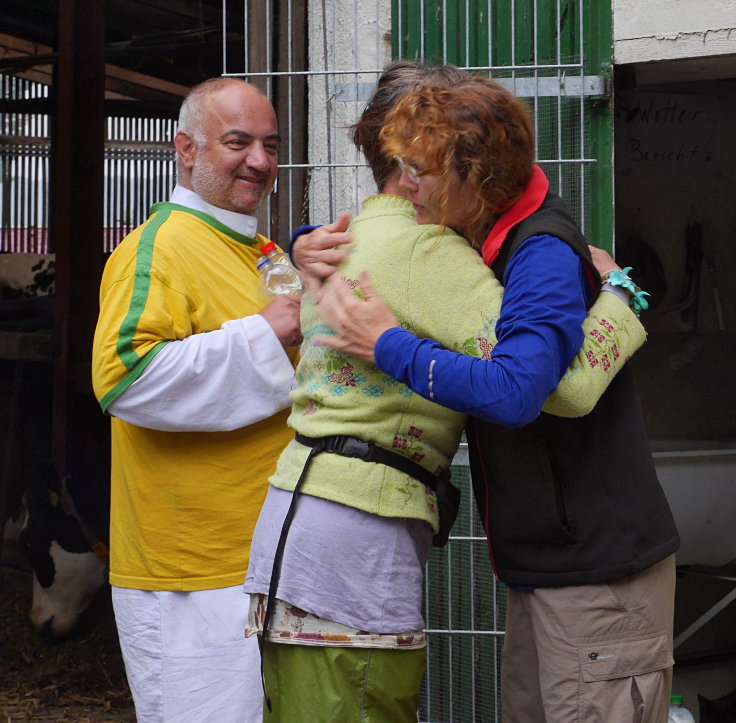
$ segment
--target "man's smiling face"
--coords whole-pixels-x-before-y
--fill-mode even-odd
[[[205,145],[195,148],[191,169],[191,180],[194,191],[211,205],[239,213],[253,214],[263,199],[273,188],[277,173],[279,139],[274,111],[269,101],[254,88],[244,84],[229,85],[207,99],[205,109],[205,119],[201,128]]]

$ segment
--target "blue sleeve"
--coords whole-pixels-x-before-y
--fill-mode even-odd
[[[297,268],[298,268],[294,261],[292,250],[295,242],[300,235],[307,234],[315,229],[320,227],[320,225],[302,225],[295,230],[292,234],[289,243],[288,253],[291,263]]]
[[[375,350],[376,365],[424,397],[457,411],[511,427],[522,426],[536,419],[547,397],[555,388],[583,341],[582,324],[586,315],[586,287],[581,260],[566,243],[553,236],[537,236],[526,240],[512,256],[504,278],[504,295],[496,328],[497,340],[490,360],[483,360],[449,351],[433,340],[421,339],[402,329],[390,329],[381,336]]]

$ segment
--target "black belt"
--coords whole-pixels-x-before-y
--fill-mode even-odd
[[[357,458],[367,462],[379,463],[393,468],[405,473],[418,480],[431,489],[436,492],[438,477],[422,466],[402,455],[352,436],[336,435],[325,437],[310,437],[297,433],[295,438],[298,443],[313,448],[318,448],[327,453],[335,453],[341,456]]]
[[[263,671],[263,651],[276,599],[284,550],[289,530],[295,513],[296,503],[313,458],[321,453],[331,453],[386,465],[405,473],[418,480],[435,492],[439,506],[440,530],[434,537],[433,542],[434,546],[443,546],[447,541],[450,529],[457,515],[461,493],[449,481],[449,470],[438,476],[433,474],[417,463],[401,455],[355,437],[344,435],[336,435],[324,437],[308,437],[297,433],[294,440],[311,449],[294,488],[291,502],[285,517],[274,557],[268,593],[268,599],[262,625],[262,631],[258,639],[261,655],[261,675],[266,707],[270,713],[273,706],[267,693]]]
[[[439,475],[435,475],[417,463],[402,455],[356,437],[344,435],[336,435],[325,437],[310,437],[297,433],[295,439],[299,443],[312,448],[295,488],[294,495],[298,493],[307,471],[313,457],[322,452],[338,454],[342,456],[357,458],[367,462],[374,462],[394,468],[418,480],[434,492],[437,500],[439,517],[439,531],[433,536],[433,546],[443,547],[448,539],[450,531],[458,513],[460,501],[460,492],[450,482],[450,469],[446,470]]]

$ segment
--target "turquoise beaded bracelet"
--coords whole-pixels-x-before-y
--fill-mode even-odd
[[[651,295],[638,287],[628,275],[628,272],[632,270],[632,267],[626,267],[621,270],[616,269],[609,272],[603,277],[603,282],[611,285],[620,287],[631,294],[630,303],[631,308],[638,317],[642,310],[648,309],[649,303],[645,297]]]

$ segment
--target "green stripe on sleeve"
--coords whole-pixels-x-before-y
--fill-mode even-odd
[[[254,246],[262,242],[234,231],[206,213],[183,206],[166,202],[153,204],[151,210],[153,215],[141,233],[136,254],[135,277],[129,308],[119,328],[116,346],[118,357],[128,372],[117,384],[104,395],[100,402],[103,412],[141,375],[151,361],[172,340],[163,340],[154,346],[145,356],[141,357],[136,353],[133,344],[140,320],[145,308],[150,289],[152,261],[156,234],[160,228],[169,218],[173,212],[183,212],[196,216],[212,227],[236,241],[247,246]]]
[[[118,355],[125,367],[130,371],[137,365],[140,359],[133,347],[133,339],[145,306],[150,286],[150,275],[155,236],[158,230],[171,214],[168,209],[155,214],[140,236],[136,258],[135,280],[129,308],[127,313],[120,327],[116,344]]]
[[[108,408],[132,383],[138,379],[150,363],[155,357],[170,341],[170,340],[160,342],[154,347],[139,361],[138,365],[110,390],[100,401],[100,407],[105,414]]]

